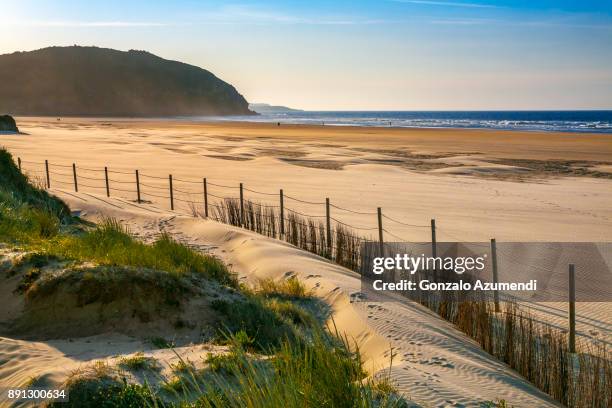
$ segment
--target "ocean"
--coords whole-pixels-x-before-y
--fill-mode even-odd
[[[256,122],[278,122],[286,124],[321,124],[333,126],[362,126],[385,127],[418,128],[464,128],[539,131],[576,132],[612,133],[612,110],[581,110],[577,111],[293,111],[269,113],[264,113],[257,116],[241,116],[188,118],[192,120],[243,121]]]

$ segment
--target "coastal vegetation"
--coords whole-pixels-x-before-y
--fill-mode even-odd
[[[115,363],[98,361],[74,372],[62,386],[70,391],[70,401],[50,405],[55,406],[104,407],[168,406],[177,407],[284,407],[319,406],[404,407],[408,403],[398,395],[389,377],[375,378],[367,376],[358,348],[334,329],[324,326],[328,316],[326,308],[295,277],[279,282],[264,279],[252,288],[241,285],[229,269],[218,259],[195,251],[163,234],[150,244],[140,242],[118,221],[107,218],[95,225],[72,215],[64,203],[34,185],[21,173],[5,150],[0,150],[0,233],[3,262],[0,271],[4,285],[12,285],[11,295],[22,299],[23,311],[15,310],[15,319],[2,322],[3,334],[39,338],[77,337],[101,333],[113,324],[115,329],[147,323],[146,330],[135,335],[152,335],[151,345],[161,347],[177,347],[151,330],[151,322],[162,322],[167,334],[190,329],[201,319],[214,328],[214,336],[207,341],[226,347],[227,353],[202,355],[199,366],[182,358],[165,373],[157,360],[141,352],[122,357]],[[149,373],[145,382],[133,373]],[[185,312],[193,310],[190,322],[186,322]],[[164,322],[174,326],[170,332]]]
[[[515,302],[505,302],[501,312],[496,312],[492,297],[487,296],[466,298],[457,291],[404,291],[404,295],[436,312],[439,316],[452,323],[460,330],[478,342],[484,350],[507,364],[557,401],[569,407],[603,407],[612,405],[612,357],[609,350],[602,344],[582,342],[578,345],[578,353],[570,353],[566,332],[537,319]],[[280,214],[276,208],[247,200],[243,202],[244,219],[241,215],[239,199],[225,199],[213,205],[212,218],[225,223],[243,227],[267,236],[282,239],[300,248],[331,260],[356,272],[361,272],[362,251],[369,247],[361,246],[362,242],[376,242],[371,238],[359,236],[357,232],[341,224],[336,224],[331,234],[327,235],[325,223],[293,212],[284,215],[285,234],[280,233]],[[454,274],[438,281],[451,285]],[[461,275],[466,282],[469,277]]]

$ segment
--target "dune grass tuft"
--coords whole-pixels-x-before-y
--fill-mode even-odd
[[[161,367],[155,358],[145,356],[143,352],[138,352],[132,356],[120,358],[119,367],[129,370],[134,371],[146,370],[153,371],[160,371]]]
[[[228,301],[219,299],[212,302],[211,306],[223,315],[223,328],[220,333],[221,339],[241,333],[238,336],[254,339],[250,344],[254,350],[270,353],[280,345],[283,340],[288,339],[296,342],[299,337],[298,332],[294,326],[268,306],[264,298],[248,294],[241,300]]]
[[[212,378],[204,371],[201,376],[203,383],[198,387],[199,397],[192,407],[265,407],[276,408],[307,407],[404,407],[407,403],[391,389],[379,386],[377,381],[366,377],[358,350],[351,350],[346,340],[317,331],[310,342],[298,343],[286,340],[282,342],[276,354],[269,359],[262,360],[246,354],[243,350],[236,348],[228,355],[207,358],[209,363],[208,371],[216,373]]]
[[[161,337],[153,337],[149,339],[149,341],[155,348],[159,349],[172,348],[174,347],[174,343],[173,341],[169,341]]]
[[[78,236],[68,235],[47,241],[43,247],[46,252],[63,258],[85,261],[92,261],[102,265],[121,265],[139,267],[161,270],[174,274],[197,273],[208,279],[212,279],[231,286],[237,286],[235,278],[227,269],[222,262],[211,256],[200,254],[175,241],[168,234],[162,234],[151,246],[135,239],[126,228],[114,219],[105,219],[96,228]]]
[[[316,320],[311,313],[305,310],[305,309],[294,303],[277,299],[272,299],[265,302],[267,308],[283,318],[283,319],[292,323],[295,325],[306,327],[311,327],[316,324]]]
[[[318,330],[309,343],[297,343],[287,340],[282,342],[274,356],[263,358],[248,353],[240,347],[232,346],[230,353],[222,355],[207,355],[205,368],[198,370],[189,363],[183,364],[180,373],[162,382],[157,386],[129,384],[117,377],[101,376],[82,376],[72,380],[69,406],[114,406],[184,407],[275,408],[322,407],[404,408],[408,404],[387,381],[367,378],[357,349],[351,350],[348,341]],[[113,405],[103,405],[106,397]],[[239,343],[229,339],[233,345]]]
[[[278,281],[271,279],[260,279],[256,287],[256,292],[266,297],[278,297],[292,299],[307,298],[312,296],[311,292],[307,290],[303,283],[295,277],[288,278],[290,279]]]

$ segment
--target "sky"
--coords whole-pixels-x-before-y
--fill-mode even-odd
[[[549,109],[612,109],[612,1],[516,0],[486,0],[270,1],[149,1],[1,0],[3,19],[0,29],[0,54],[32,50],[55,45],[92,45],[123,50],[137,49],[202,67],[235,86],[249,102],[260,102],[313,110],[490,110]]]

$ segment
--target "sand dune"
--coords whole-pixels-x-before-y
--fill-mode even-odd
[[[180,215],[120,200],[85,194],[65,193],[53,190],[84,217],[94,220],[104,216],[116,217],[129,225],[135,234],[149,238],[163,230],[171,233],[180,241],[220,257],[247,281],[259,278],[282,278],[291,275],[301,279],[332,307],[335,324],[339,330],[355,340],[367,359],[366,365],[373,373],[389,370],[390,352],[394,353],[392,375],[400,391],[411,399],[435,406],[479,406],[484,402],[503,398],[516,406],[557,406],[543,394],[507,367],[482,351],[478,345],[425,308],[400,298],[364,299],[354,295],[360,291],[360,280],[356,274],[311,254],[299,250],[285,243],[262,237],[254,233],[214,222]],[[32,343],[2,338],[0,342],[0,357],[14,360],[9,366],[0,368],[0,378],[11,386],[32,377],[46,372],[45,380],[52,383],[61,380],[69,371],[97,359],[107,359],[117,354],[133,353],[143,345],[130,338],[110,334],[94,338]],[[197,346],[181,348],[177,352],[193,353],[204,352]],[[163,361],[169,359],[167,355],[158,355]]]

